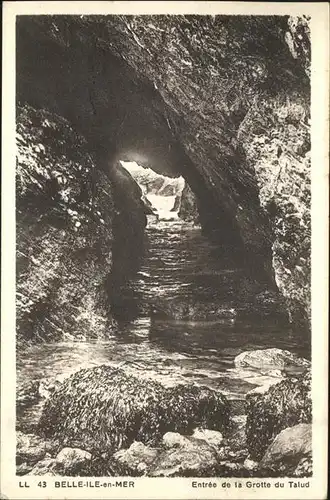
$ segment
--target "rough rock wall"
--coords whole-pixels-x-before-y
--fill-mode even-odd
[[[193,192],[188,184],[186,183],[182,192],[180,208],[178,215],[184,220],[190,221],[198,223],[199,219],[199,212],[196,198]]]
[[[241,24],[236,18],[219,18],[187,16],[168,18],[159,16],[145,20],[140,17],[116,19],[111,27],[117,33],[126,34],[119,39],[120,51],[134,68],[148,74],[168,105],[172,124],[186,152],[209,183],[209,196],[221,197],[221,204],[232,216],[239,229],[244,245],[262,253],[265,242],[269,241],[272,247],[272,264],[277,285],[286,299],[291,321],[302,326],[308,324],[310,317],[310,110],[309,80],[310,70],[310,33],[306,18],[242,18]],[[222,227],[212,207],[212,220]]]
[[[302,89],[298,85],[288,92],[285,88],[278,91],[272,99],[263,96],[254,102],[239,127],[238,139],[243,145],[247,161],[254,169],[258,183],[260,204],[270,220],[273,233],[272,256],[272,263],[275,274],[276,283],[286,300],[291,322],[300,327],[305,327],[309,324],[311,315],[311,217],[310,213],[311,203],[311,164],[310,113],[308,87]],[[290,50],[292,57],[300,63],[306,75],[310,78],[310,34],[308,22],[305,18],[289,17],[288,22],[288,29],[285,33],[285,40]]]
[[[254,167],[259,187],[260,205],[267,214],[271,223],[273,232],[272,263],[278,287],[286,299],[291,321],[300,326],[308,324],[310,317],[311,230],[310,208],[311,204],[310,165],[310,136],[309,123],[305,102],[298,94],[289,100],[284,93],[270,102],[263,100],[250,109],[240,129],[240,133],[248,161]]]
[[[43,110],[36,110],[26,105],[17,107],[17,159],[16,182],[17,258],[17,327],[19,339],[44,339],[100,337],[109,334],[115,326],[111,313],[111,304],[109,300],[109,284],[113,279],[113,266],[117,265],[113,252],[117,233],[114,221],[126,210],[126,206],[115,207],[113,184],[107,175],[96,167],[83,137],[77,134],[66,120]],[[139,202],[138,196],[130,195],[131,205]],[[134,205],[135,218],[140,217]]]
[[[113,197],[111,185],[105,174],[97,170],[82,137],[76,134],[63,118],[26,106],[17,109],[17,143],[18,149],[16,178],[17,228],[17,316],[18,334],[25,338],[57,338],[75,335],[100,336],[111,326],[104,283],[112,268],[112,233]]]
[[[113,269],[110,287],[112,297],[116,297],[119,292],[119,287],[125,284],[125,283],[132,273],[138,270],[140,262],[140,258],[143,254],[144,244],[144,229],[146,225],[145,206],[142,200],[142,191],[140,187],[128,172],[118,162],[109,174],[113,188],[113,193],[115,209],[113,221],[114,231],[113,254]]]
[[[139,155],[157,163],[161,172],[171,169],[184,175],[199,200],[201,221],[205,230],[218,236],[218,241],[243,248],[260,262],[270,275],[274,272],[279,288],[286,298],[292,319],[305,324],[309,316],[309,106],[310,99],[309,78],[310,43],[307,19],[282,16],[257,17],[233,16],[85,16],[81,19],[67,16],[45,18],[39,17],[20,24],[21,59],[18,66],[20,81],[18,92],[24,100],[43,101],[46,107],[61,107],[61,113],[86,131],[86,137],[99,150],[106,150],[105,155],[140,161]],[[33,73],[38,76],[38,89],[30,85]],[[60,103],[55,99],[60,91],[68,97]],[[45,76],[51,66],[57,70]]]

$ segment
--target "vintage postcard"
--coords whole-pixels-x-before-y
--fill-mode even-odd
[[[329,50],[329,11],[327,3],[303,2],[10,2],[3,3],[2,268],[1,405],[1,498],[13,500],[38,499],[325,499],[327,495],[327,401],[328,379],[327,305]]]

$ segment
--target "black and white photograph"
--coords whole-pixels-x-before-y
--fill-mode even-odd
[[[120,6],[140,2],[102,2],[120,7],[114,13],[84,12],[23,13],[15,16],[13,68],[15,72],[14,188],[15,260],[15,358],[14,467],[20,498],[27,498],[33,476],[43,498],[67,498],[67,488],[95,487],[84,494],[131,498],[140,478],[185,478],[189,488],[185,498],[221,498],[228,478],[231,498],[289,498],[313,498],[315,419],[326,440],[326,415],[315,418],[312,390],[314,364],[326,367],[326,361],[313,353],[312,338],[325,336],[325,330],[314,331],[312,300],[312,200],[313,169],[326,176],[326,164],[315,165],[312,155],[312,14],[231,13],[205,8],[205,12],[135,13]],[[326,402],[327,373],[318,391]],[[322,305],[328,290],[320,283],[319,300]],[[46,486],[55,486],[57,496],[51,497]],[[88,4],[91,10],[93,2],[57,2],[64,4]],[[160,489],[156,491],[160,498],[173,498]]]

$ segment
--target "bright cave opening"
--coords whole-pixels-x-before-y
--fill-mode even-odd
[[[179,219],[179,215],[183,190],[186,184],[183,176],[173,177],[166,176],[155,172],[151,167],[145,167],[134,161],[120,161],[121,164],[134,179],[141,189],[142,193],[142,199],[146,208],[146,214],[159,220],[169,221]]]

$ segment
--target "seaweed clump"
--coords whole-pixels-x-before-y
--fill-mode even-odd
[[[197,426],[223,431],[229,424],[229,405],[227,399],[220,393],[207,388],[190,385],[183,385],[172,388],[165,388],[160,383],[147,379],[140,379],[127,373],[123,370],[104,365],[89,369],[82,369],[66,379],[45,404],[39,423],[39,429],[45,436],[54,437],[67,446],[79,446],[98,453],[115,451],[129,446],[135,441],[156,445],[165,433],[171,431],[190,435]]]
[[[273,386],[264,394],[252,393],[247,395],[246,400],[247,421],[246,426],[247,445],[252,458],[258,460],[262,458],[268,446],[279,433],[283,430],[301,423],[312,423],[311,377],[311,373],[309,369],[302,376],[285,379],[281,382]]]

